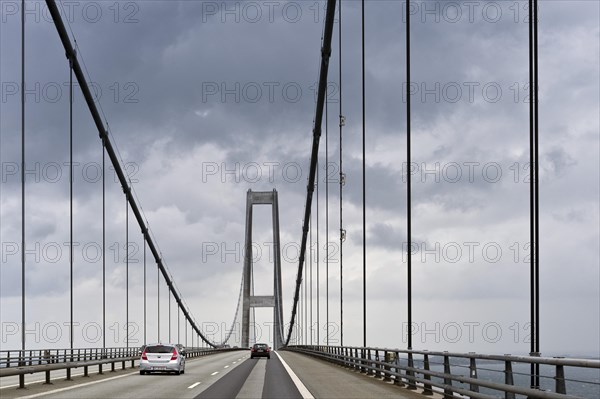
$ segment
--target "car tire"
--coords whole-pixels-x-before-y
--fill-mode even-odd
[[[267,359],[270,359],[270,356],[267,356]]]
[[[140,370],[139,374],[140,372],[140,375],[145,375],[145,372]]]

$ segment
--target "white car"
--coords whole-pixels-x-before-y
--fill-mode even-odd
[[[183,374],[185,371],[185,351],[181,349],[176,345],[172,344],[165,344],[160,343],[147,345],[142,352],[140,362],[140,375],[153,372],[173,372],[177,374]]]

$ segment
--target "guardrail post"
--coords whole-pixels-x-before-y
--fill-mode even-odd
[[[376,350],[376,361],[378,362],[375,373],[375,377],[382,378],[386,377],[385,376],[383,371],[384,367],[381,363],[382,363],[380,357],[379,350]]]
[[[508,385],[514,385],[512,367],[512,362],[506,359],[505,364],[505,384]],[[510,392],[505,392],[505,399],[513,399],[515,398],[515,394]]]
[[[478,377],[477,372],[476,361],[475,357],[471,357],[470,360],[470,364],[469,368],[470,372],[470,378],[475,379],[479,378]],[[474,392],[479,392],[479,386],[476,384],[470,384],[470,390]],[[474,352],[470,352],[470,354],[475,354]]]
[[[451,370],[450,366],[449,357],[448,355],[444,355],[444,385],[446,386],[444,389],[444,398],[452,398],[453,396],[452,385]]]
[[[400,362],[399,352],[395,352],[395,367],[394,369],[396,374],[394,378],[394,385],[402,387],[405,385],[402,381],[401,374],[401,369],[398,367]]]
[[[103,368],[101,362],[98,366],[98,374],[102,375],[103,373]]]
[[[392,380],[390,370],[391,372],[391,363],[393,360],[393,352],[389,352],[386,350],[384,354],[384,360],[386,364],[384,366],[385,373],[384,374],[384,381],[389,382],[393,381]]]
[[[88,365],[84,366],[84,372],[83,376],[85,377],[88,377],[89,376],[88,373],[88,366],[86,366]]]
[[[19,357],[18,366],[23,366],[25,365],[24,358],[24,353],[23,351],[19,351]],[[19,378],[19,387],[20,389],[24,389],[25,387],[24,379],[24,375],[20,373]]]
[[[351,367],[351,364],[348,358],[348,348],[343,348],[344,358],[344,366],[347,367]]]
[[[115,372],[115,362],[113,362],[115,361],[111,362],[111,372]]]
[[[426,373],[423,373],[425,381],[431,381],[431,376],[426,372],[430,372],[430,367],[428,354],[424,354],[424,369]],[[428,383],[424,383],[424,388],[422,394],[425,395],[433,395],[432,386]]]
[[[49,370],[45,372],[45,384],[51,384],[50,377],[50,372]]]
[[[555,387],[556,394],[557,393],[562,394],[566,394],[566,387],[565,380],[564,369],[563,365],[556,365]]]
[[[73,351],[71,348],[70,353],[70,358],[67,358],[66,351],[66,349],[64,353],[65,361],[68,361],[73,362]],[[68,368],[66,370],[66,379],[67,381],[71,381],[71,370],[72,369]]]
[[[407,370],[406,374],[407,376],[407,389],[411,390],[415,390],[417,389],[415,380],[414,379],[415,374],[413,370]],[[413,354],[409,352],[408,355],[408,368],[410,369],[414,368]]]

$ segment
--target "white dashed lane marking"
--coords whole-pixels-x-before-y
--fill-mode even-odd
[[[210,375],[213,376],[219,373],[218,371],[214,372]]]
[[[192,389],[196,387],[201,384],[201,382],[197,382],[188,387],[188,389]]]

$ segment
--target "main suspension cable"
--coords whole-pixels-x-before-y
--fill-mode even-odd
[[[302,241],[300,247],[300,252],[294,297],[292,309],[292,314],[285,346],[289,344],[295,321],[302,277],[303,264],[305,259],[308,230],[308,224],[311,212],[312,197],[313,197],[319,145],[325,100],[329,62],[331,54],[331,41],[333,33],[336,0],[328,0],[325,21],[324,38],[321,50],[321,60],[316,108],[315,113],[309,177],[302,229]]]

